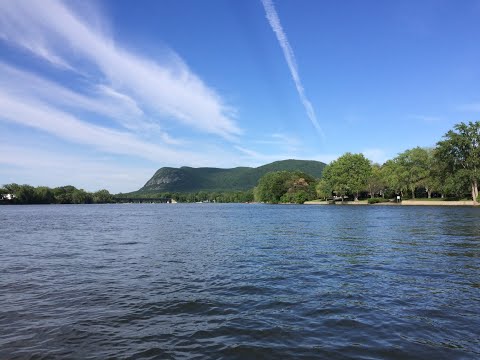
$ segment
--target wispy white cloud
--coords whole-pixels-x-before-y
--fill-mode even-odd
[[[82,74],[87,72],[86,78],[103,78],[106,84],[98,88],[107,95],[121,101],[128,106],[134,106],[166,121],[174,121],[199,131],[217,135],[232,140],[242,133],[234,118],[236,110],[227,105],[222,98],[186,65],[178,55],[172,52],[161,63],[127,50],[108,36],[76,14],[62,2],[55,0],[34,1],[17,0],[0,2],[0,38],[24,49],[58,67],[75,70]]]
[[[100,30],[101,17],[93,24],[86,21],[87,17],[75,12],[62,1],[46,0],[41,3],[20,0],[13,2],[0,2],[0,40],[23,49],[53,65],[52,69],[41,75],[0,62],[0,125],[11,123],[16,125],[10,135],[20,132],[31,135],[38,147],[34,150],[27,140],[16,138],[14,147],[1,142],[0,151],[10,155],[0,160],[5,166],[0,169],[1,178],[38,184],[41,179],[49,180],[44,184],[59,184],[58,180],[86,188],[107,187],[113,191],[136,190],[159,166],[221,166],[240,165],[243,158],[233,149],[220,149],[203,141],[190,142],[186,139],[178,139],[163,129],[199,131],[235,141],[242,132],[235,121],[236,109],[228,106],[218,94],[191,71],[179,56],[172,51],[167,51],[161,59],[154,60],[127,50]],[[42,151],[43,146],[35,136],[38,132],[24,133],[25,128],[35,129],[59,139],[51,152]],[[121,166],[108,166],[109,162],[101,159],[106,155],[121,161],[130,168],[138,168],[132,159],[152,165],[151,169],[142,168],[141,175],[136,171],[128,172]],[[94,150],[95,156],[88,159],[80,157],[75,153]],[[60,84],[53,79],[68,79]],[[66,146],[57,147],[65,142],[75,144]],[[13,128],[8,124],[3,130]],[[55,149],[63,155],[55,155]]]
[[[254,158],[257,160],[263,157],[263,155],[258,152],[255,151],[241,146],[236,145],[235,148],[242,153],[252,158]]]
[[[59,56],[50,48],[50,45],[41,32],[36,32],[29,20],[29,19],[23,15],[33,10],[31,8],[41,4],[30,3],[26,1],[18,1],[12,2],[2,1],[0,4],[0,39],[13,43],[29,51],[37,56],[46,60],[57,67],[64,69],[73,70],[73,67],[64,59]],[[40,23],[43,20],[39,19]]]
[[[124,127],[132,129],[146,127],[148,126],[143,117],[144,114],[135,101],[126,95],[120,93],[105,85],[94,85],[88,87],[89,95],[73,91],[52,81],[43,78],[32,73],[15,68],[4,63],[0,62],[0,88],[4,89],[8,89],[10,94],[14,94],[20,97],[22,96],[35,98],[58,107],[73,109],[78,109],[105,116],[114,120]]]
[[[56,83],[26,71],[15,68],[0,62],[0,89],[8,89],[9,94],[30,99],[35,99],[65,112],[70,112],[79,110],[101,116],[105,119],[110,119],[126,130],[139,135],[147,134],[151,137],[155,137],[165,144],[172,145],[183,145],[186,141],[174,138],[161,129],[160,125],[150,120],[136,102],[127,95],[121,93],[103,84],[90,86],[86,89],[86,93],[80,93],[67,88]]]
[[[99,93],[108,97],[112,99],[118,100],[119,104],[123,105],[124,108],[130,113],[138,117],[142,116],[144,113],[139,107],[136,101],[129,96],[121,93],[108,86],[102,84],[97,86]]]
[[[52,107],[36,99],[32,99],[24,96],[19,97],[0,90],[0,119],[44,131],[64,140],[79,144],[92,146],[96,149],[115,154],[131,155],[156,161],[164,159],[180,162],[186,158],[191,159],[203,160],[201,155],[191,152],[176,150],[160,145],[147,142],[129,132],[117,130],[85,122],[71,114]]]
[[[298,68],[293,50],[284,31],[272,0],[261,0],[266,13],[266,16],[272,29],[276,35],[278,41],[281,47],[295,85],[301,101],[304,107],[308,117],[315,128],[322,137],[324,136],[323,130],[321,128],[317,119],[313,106],[307,97],[302,83],[300,78]]]

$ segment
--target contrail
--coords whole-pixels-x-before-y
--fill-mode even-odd
[[[270,0],[261,0],[266,13],[266,16],[272,29],[275,33],[283,52],[301,101],[306,111],[307,115],[315,128],[323,138],[324,134],[318,122],[312,105],[306,96],[304,88],[301,82],[294,54],[282,27],[277,13],[272,1]]]

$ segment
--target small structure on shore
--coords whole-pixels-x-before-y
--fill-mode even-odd
[[[11,201],[15,199],[17,197],[13,194],[7,193],[9,194],[0,194],[0,200],[7,201]]]

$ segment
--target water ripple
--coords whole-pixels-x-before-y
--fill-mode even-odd
[[[3,229],[0,250],[0,359],[96,359],[113,358],[140,359],[314,359],[475,359],[480,357],[480,281],[480,208],[325,207],[249,205],[139,205],[127,206],[0,206]]]

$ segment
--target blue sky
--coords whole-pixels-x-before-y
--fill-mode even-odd
[[[411,147],[432,146],[457,122],[478,120],[480,109],[480,1],[429,0],[417,1],[216,0],[108,1],[0,1],[0,184],[13,182],[53,186],[70,184],[93,191],[104,187],[113,192],[137,190],[161,166],[211,166],[218,167],[255,166],[287,158],[320,160],[327,163],[346,152],[363,152],[371,161],[382,162]]]

